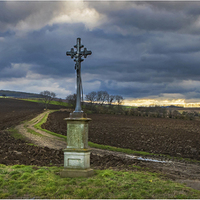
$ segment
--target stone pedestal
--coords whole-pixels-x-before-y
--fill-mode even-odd
[[[69,118],[64,118],[67,122],[67,147],[64,151],[64,169],[61,173],[61,177],[87,177],[93,175],[93,171],[90,167],[90,149],[88,149],[88,124],[91,119],[89,118],[85,118],[83,117],[83,113],[71,113]]]

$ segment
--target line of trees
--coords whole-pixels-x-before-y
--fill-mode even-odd
[[[85,96],[85,101],[88,101],[86,102],[82,102],[82,109],[86,111],[86,112],[101,113],[110,113],[112,114],[121,113],[123,109],[121,105],[122,104],[124,99],[122,96],[118,95],[111,95],[106,91],[97,91],[99,92],[92,91]],[[75,108],[76,102],[76,94],[72,94],[74,95],[69,95],[66,97],[66,101],[74,108]]]
[[[140,116],[145,117],[162,118],[182,119],[191,120],[199,120],[200,118],[200,113],[199,113],[195,111],[185,111],[181,112],[177,110],[173,109],[169,109],[164,107],[157,106],[155,107],[140,107],[136,108],[124,109],[124,112],[122,112],[126,115]]]
[[[121,105],[123,102],[124,98],[122,96],[118,95],[109,95],[107,91],[97,91],[99,92],[92,91],[85,96],[85,100],[92,104],[96,103],[101,105],[101,106],[105,104],[111,105],[114,104]],[[70,105],[71,103],[73,107],[74,106],[76,105],[76,94],[72,94],[74,95],[68,95],[66,98],[66,99]]]
[[[105,91],[99,91],[97,92],[93,91],[89,93],[85,96],[85,100],[92,104],[95,103],[99,103],[101,105],[106,104],[111,105],[117,103],[119,105],[121,105],[123,102],[124,98],[122,96],[118,95],[111,95],[107,93],[109,92]]]
[[[124,99],[122,96],[118,95],[111,95],[106,91],[97,91],[99,92],[92,91],[85,96],[85,100],[89,102],[90,105],[89,106],[86,102],[85,107],[87,109],[92,109],[94,110],[96,106],[97,111],[95,112],[101,112],[101,113],[105,112],[104,109],[108,109],[102,105],[109,105],[109,109],[115,105],[119,105],[116,107],[118,107],[116,112],[119,112],[119,107],[121,107],[120,105],[122,104]],[[45,107],[45,109],[48,109],[48,107],[51,101],[55,100],[56,96],[57,95],[53,92],[47,91],[48,90],[40,92],[41,98],[42,101]],[[73,95],[68,95],[65,100],[75,108],[76,102],[76,94],[71,94]],[[62,104],[63,100],[59,99],[56,100],[61,104]]]
[[[148,117],[165,118],[183,119],[187,119],[191,120],[198,119],[200,118],[200,114],[196,111],[192,112],[188,112],[184,111],[182,113],[175,110],[168,109],[164,107],[157,106],[153,107],[148,107],[128,108],[120,106],[123,102],[123,97],[119,95],[109,95],[107,91],[97,91],[99,92],[92,91],[85,96],[85,101],[89,101],[90,105],[86,104],[85,104],[84,108],[87,110],[88,109],[95,113],[101,113],[120,114],[138,116]],[[56,96],[55,92],[51,92],[46,90],[47,91],[40,92],[41,98],[42,101],[46,109],[47,109],[51,101],[55,100]],[[70,104],[75,108],[76,102],[76,94],[72,94],[74,95],[68,95],[66,98],[67,102]],[[58,103],[59,101],[61,106],[63,102],[63,100],[61,99],[57,99]],[[117,104],[119,106],[114,106],[114,104],[116,105]],[[110,105],[108,106],[102,106],[104,105]],[[5,97],[7,96],[1,95]]]

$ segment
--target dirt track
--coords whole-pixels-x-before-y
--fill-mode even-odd
[[[32,143],[38,146],[45,147],[47,147],[51,149],[55,149],[57,150],[64,149],[66,146],[66,142],[64,138],[60,138],[52,135],[40,130],[37,129],[33,126],[37,123],[46,115],[44,114],[49,114],[49,111],[46,111],[42,113],[28,122],[26,122],[15,127],[24,137]],[[38,133],[38,135],[33,134],[27,131],[27,129],[30,129]]]

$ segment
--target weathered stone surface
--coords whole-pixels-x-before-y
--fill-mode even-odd
[[[87,114],[83,112],[73,112],[72,114],[71,112],[69,118],[87,118]]]
[[[78,169],[88,169],[90,166],[90,152],[88,151],[84,152],[73,150],[75,151],[67,151],[67,148],[64,153],[64,166],[65,168]]]
[[[64,120],[67,120],[67,148],[82,148],[87,149],[88,147],[88,122],[92,119],[88,118],[76,118],[78,119],[71,118],[67,118]]]

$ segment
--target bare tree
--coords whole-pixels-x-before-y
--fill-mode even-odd
[[[118,106],[119,105],[121,105],[122,104],[124,99],[123,98],[122,96],[118,95],[115,96]]]
[[[109,95],[109,102],[108,102],[111,106],[112,102],[113,104],[116,99],[116,96],[114,95]]]
[[[85,99],[91,103],[91,104],[95,102],[97,99],[97,94],[94,90],[93,92],[88,93],[85,98]]]
[[[105,104],[103,103],[107,101],[108,103],[109,95],[106,91],[98,91],[97,94],[97,101],[99,101],[101,105]]]
[[[47,90],[39,93],[43,96],[42,99],[42,100],[45,106],[45,109],[47,109],[49,104],[50,104],[50,103],[56,96],[57,95],[53,92],[47,91]]]
[[[68,95],[66,98],[66,99],[70,105],[71,103],[72,105],[75,109],[76,103],[76,96],[78,95],[74,94],[72,95]]]

